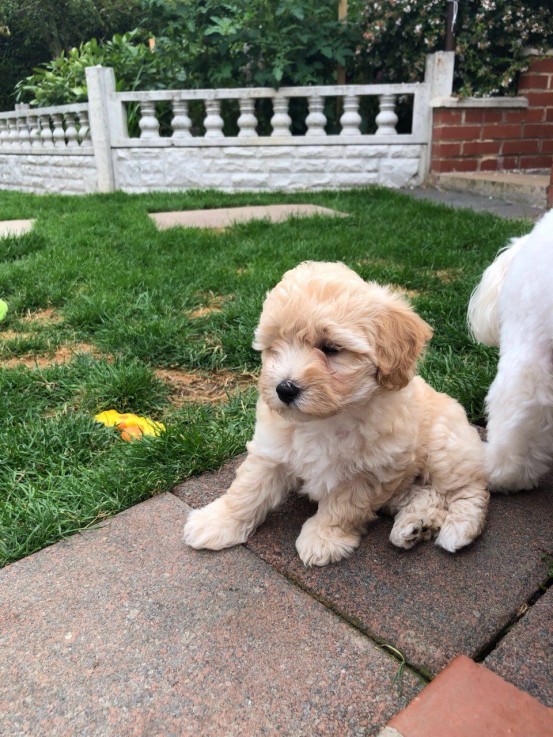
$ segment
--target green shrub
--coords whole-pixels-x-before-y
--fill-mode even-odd
[[[17,99],[38,106],[44,106],[87,101],[87,94],[85,72],[87,66],[101,65],[114,68],[117,90],[176,88],[181,87],[186,83],[186,73],[174,57],[172,49],[160,44],[155,53],[150,50],[143,32],[136,30],[122,35],[116,35],[110,40],[104,43],[99,43],[93,39],[61,55],[49,63],[35,69],[33,74],[18,83],[16,87]]]
[[[346,66],[348,82],[365,83],[375,81],[421,81],[424,74],[425,55],[444,48],[446,0],[350,0],[347,22],[337,20],[337,0],[142,0],[143,19],[140,28],[106,42],[88,41],[39,68],[17,86],[18,99],[37,105],[51,105],[86,100],[85,67],[98,64],[114,67],[118,89],[196,88],[335,84],[337,64]],[[514,93],[517,73],[528,65],[522,49],[527,46],[553,47],[553,15],[549,4],[533,0],[465,0],[459,3],[455,89],[464,96]],[[155,37],[155,52],[150,51],[147,40]]]
[[[553,14],[551,4],[540,0],[463,0],[459,5],[459,12],[456,24],[456,56],[455,89],[463,96],[474,95],[511,94],[515,92],[517,73],[529,65],[523,54],[524,47],[553,48]],[[363,40],[358,49],[357,57],[358,67],[357,74],[366,77],[398,82],[423,80],[425,54],[444,49],[446,1],[442,0],[378,0],[366,4],[363,13]]]

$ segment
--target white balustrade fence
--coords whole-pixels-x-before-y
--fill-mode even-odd
[[[0,187],[33,191],[81,192],[122,190],[130,192],[207,188],[226,190],[291,191],[362,186],[372,183],[398,187],[422,182],[427,173],[431,132],[431,98],[450,96],[454,54],[442,52],[427,57],[425,80],[421,83],[298,87],[278,89],[261,88],[116,92],[113,70],[100,67],[87,68],[89,103],[38,109],[20,108],[13,112],[0,114]],[[397,102],[411,114],[404,132],[398,132]]]

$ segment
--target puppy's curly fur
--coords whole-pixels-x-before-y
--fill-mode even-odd
[[[432,333],[430,328],[398,294],[376,284],[367,283],[343,264],[307,262],[286,273],[281,282],[267,295],[253,345],[263,354],[256,427],[246,458],[227,493],[204,508],[191,512],[185,526],[184,541],[195,548],[220,549],[244,542],[292,488],[318,502],[318,512],[305,523],[295,546],[304,564],[322,566],[349,556],[359,543],[365,526],[384,507],[396,515],[390,539],[398,547],[409,548],[419,541],[437,535],[436,544],[452,552],[472,542],[483,528],[488,501],[481,440],[469,423],[461,406],[448,396],[436,392],[414,373],[417,359]]]

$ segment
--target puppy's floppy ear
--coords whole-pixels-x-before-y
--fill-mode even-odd
[[[398,300],[396,303],[387,306],[385,310],[379,315],[376,326],[376,342],[377,380],[384,389],[400,389],[407,385],[415,373],[416,362],[425,345],[432,336],[432,330],[428,324],[413,311],[407,303]]]

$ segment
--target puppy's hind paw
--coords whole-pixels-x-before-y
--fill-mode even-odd
[[[197,549],[221,550],[245,542],[251,531],[251,526],[230,516],[222,499],[218,499],[204,508],[191,511],[184,527],[184,542],[191,547]]]
[[[311,518],[305,522],[296,543],[297,552],[305,566],[324,566],[350,556],[353,551],[359,544],[360,536],[354,533],[349,533],[337,527],[319,528],[318,524]]]

